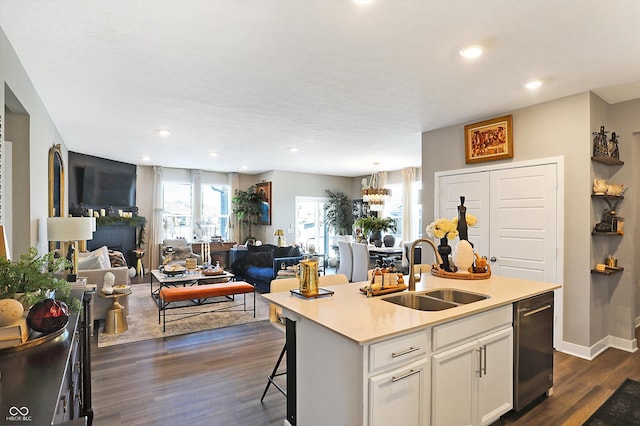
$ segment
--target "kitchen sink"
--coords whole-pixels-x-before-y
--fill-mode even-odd
[[[476,302],[482,300],[488,299],[490,296],[454,289],[437,289],[424,292],[422,294],[442,300],[459,304],[466,304]]]
[[[426,311],[438,311],[458,306],[457,304],[415,293],[408,293],[404,294],[389,296],[382,299],[388,302],[414,309]]]
[[[490,296],[454,289],[436,289],[427,291],[406,293],[384,297],[382,300],[413,309],[425,311],[438,311],[451,308],[462,305],[488,299]]]

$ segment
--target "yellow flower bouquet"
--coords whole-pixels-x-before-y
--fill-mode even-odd
[[[453,240],[458,236],[457,225],[457,217],[454,221],[446,218],[440,218],[433,222],[428,225],[426,229],[427,234],[431,237],[442,239],[446,237],[449,240]]]

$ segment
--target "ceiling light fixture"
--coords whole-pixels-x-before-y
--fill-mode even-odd
[[[218,154],[217,152],[210,152],[209,154],[210,156],[215,158],[216,156],[217,158]]]
[[[169,137],[171,133],[170,131],[165,129],[162,129],[157,131],[158,135],[164,138],[165,138]]]
[[[361,4],[367,4],[372,2],[372,0],[353,0],[354,3]]]
[[[469,59],[473,59],[477,58],[481,56],[483,52],[483,47],[480,45],[474,44],[476,45],[470,45],[465,47],[459,51],[459,54],[463,57]]]
[[[532,80],[524,84],[525,88],[526,88],[530,90],[536,89],[542,86],[542,81],[538,80]]]
[[[363,199],[363,201],[368,203],[371,210],[374,211],[382,211],[384,206],[385,199],[391,196],[391,190],[380,186],[381,184],[378,171],[371,174],[369,179],[363,177],[363,187],[361,191]],[[373,166],[380,165],[376,161]]]
[[[142,159],[142,161],[147,162],[148,162],[152,159],[148,156],[143,156]]]
[[[290,152],[295,153],[299,151],[299,149],[295,147],[291,147],[293,148],[290,148]]]

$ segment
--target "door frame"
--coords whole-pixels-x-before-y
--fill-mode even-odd
[[[556,279],[554,283],[563,285],[564,281],[564,220],[565,216],[564,209],[564,174],[564,156],[558,156],[538,159],[481,166],[434,172],[434,217],[437,217],[439,213],[440,197],[439,181],[441,177],[491,171],[521,168],[525,167],[547,165],[551,164],[556,166],[557,178],[556,201],[556,215],[557,219],[556,234],[556,244],[557,248],[556,265]],[[554,318],[554,347],[558,350],[562,350],[563,334],[563,289],[562,287],[554,291],[555,295]]]

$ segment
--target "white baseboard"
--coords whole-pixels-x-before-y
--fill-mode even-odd
[[[608,348],[614,348],[632,353],[636,351],[638,348],[636,339],[623,339],[613,336],[607,336],[590,347],[583,346],[568,342],[563,342],[562,347],[559,351],[567,354],[591,361]]]

